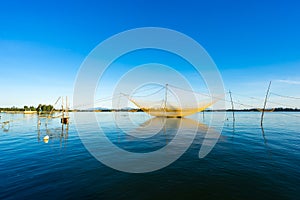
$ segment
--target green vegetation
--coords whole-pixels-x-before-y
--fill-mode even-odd
[[[24,111],[36,111],[37,109],[33,106],[27,107],[29,106],[24,106]]]
[[[15,106],[8,108],[0,108],[1,111],[15,111],[19,112],[24,111],[31,111],[46,112],[50,112],[53,108],[53,106],[51,105],[40,104],[36,107],[32,106],[28,106],[26,105],[22,108],[15,107]]]
[[[51,105],[47,105],[43,104],[45,105],[39,104],[37,108],[35,109],[38,111],[46,112],[50,112],[53,108],[53,106]]]
[[[18,108],[14,106],[13,107],[7,108],[0,108],[1,111],[24,111],[24,108]]]

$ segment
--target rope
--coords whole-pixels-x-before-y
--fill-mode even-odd
[[[90,105],[94,105],[94,104],[108,101],[112,100],[116,98],[118,98],[122,96],[129,96],[129,95],[121,93],[120,94],[112,96],[104,97],[105,98],[96,99],[93,103],[87,104],[82,104],[73,106],[73,110],[74,109],[82,107],[85,107]],[[159,92],[159,91],[163,89],[162,87],[160,90],[153,93],[153,94],[147,95],[145,96],[149,96]],[[155,87],[148,89],[151,90],[158,88],[157,87],[153,88]],[[143,91],[147,91],[146,90],[142,90],[142,91],[135,92],[138,93],[139,93]],[[144,97],[142,96],[135,96],[138,97]]]
[[[295,97],[283,95],[271,92],[270,93],[270,94],[281,97],[286,98],[288,98],[300,100],[300,97]]]
[[[276,104],[278,105],[290,107],[296,107],[296,106],[288,104],[285,104],[281,103],[268,100],[268,103]],[[245,97],[257,100],[263,101],[263,99],[249,96],[245,95],[238,94],[234,92],[231,92],[236,95]],[[275,94],[275,95],[280,96],[276,94],[271,92],[270,91],[269,97],[271,94]],[[282,94],[281,96],[283,96]],[[295,96],[294,98],[296,98]]]
[[[164,89],[164,87],[163,87],[157,91],[147,95],[141,95],[137,96],[133,95],[132,97],[145,97],[153,95],[158,93]]]
[[[265,99],[253,97],[245,95],[243,95],[233,92],[230,93],[237,95],[238,96],[246,97],[252,99],[263,101]]]
[[[191,90],[183,89],[173,85],[167,85],[181,90],[183,90],[188,91],[199,94],[210,97],[213,97],[210,95],[198,92],[195,92]],[[235,101],[233,101],[233,103],[244,106],[245,107],[257,107],[252,105],[236,102],[237,101]],[[231,100],[227,100],[222,98],[214,97],[214,98],[222,101],[231,103]]]
[[[198,92],[196,92],[192,90],[185,89],[169,84],[168,85],[168,86],[182,90],[187,91],[198,94],[211,97],[211,95],[206,94]]]
[[[96,103],[98,103],[112,100],[116,98],[118,98],[122,95],[129,97],[128,96],[130,95],[120,94],[119,95],[111,96],[112,97],[107,97],[95,100],[94,103],[89,104],[85,104],[74,106],[73,105],[73,109],[95,104]],[[149,96],[154,95],[160,92],[164,89],[165,89],[165,86],[162,86],[161,88],[154,92],[146,95],[140,95],[136,96],[135,94],[137,94],[146,91],[150,91],[154,89],[157,89],[157,85],[153,87],[149,88],[135,92],[133,96],[132,94],[132,97],[145,97]],[[172,85],[168,84],[168,87],[175,88],[181,90],[198,94],[209,97],[211,98],[212,96],[208,94],[198,92],[192,91],[194,90],[185,89]],[[278,96],[280,97],[294,99],[298,100],[300,99],[299,97],[295,97],[283,95],[271,92],[270,92],[269,96],[272,95]],[[269,103],[282,106],[291,107],[296,107],[296,106],[288,104],[281,103],[268,100],[268,104]],[[249,107],[255,108],[258,107],[253,105],[242,103],[241,103],[238,101],[233,101],[234,104],[240,105],[246,108]],[[256,100],[263,101],[263,99],[246,95],[239,94],[234,92],[231,93],[238,96],[241,96]],[[222,101],[231,103],[231,100],[227,100],[222,98],[216,97],[214,97],[214,98]],[[170,89],[171,93],[173,92]]]

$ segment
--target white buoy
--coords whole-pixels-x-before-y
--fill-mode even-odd
[[[44,143],[48,143],[49,141],[49,136],[47,134],[43,139]]]

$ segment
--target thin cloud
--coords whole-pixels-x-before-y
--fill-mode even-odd
[[[275,80],[282,83],[292,84],[296,85],[300,85],[300,81],[290,80]]]

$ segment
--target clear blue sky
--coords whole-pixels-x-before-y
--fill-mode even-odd
[[[273,79],[272,91],[281,94],[287,95],[300,96],[300,5],[299,1],[218,1],[214,0],[208,1],[161,1],[156,0],[146,1],[141,0],[123,1],[11,1],[0,1],[0,67],[1,71],[0,84],[1,95],[0,100],[0,107],[12,106],[35,105],[39,103],[53,103],[58,96],[65,95],[72,96],[74,83],[77,72],[83,60],[94,47],[102,41],[119,32],[134,28],[152,26],[170,28],[181,32],[191,37],[197,41],[206,49],[217,65],[223,77],[225,87],[236,93],[263,98],[267,87],[268,81]],[[274,97],[274,101],[283,101],[287,104],[297,105],[297,102],[287,101]],[[242,97],[234,96],[240,101],[245,101]]]

